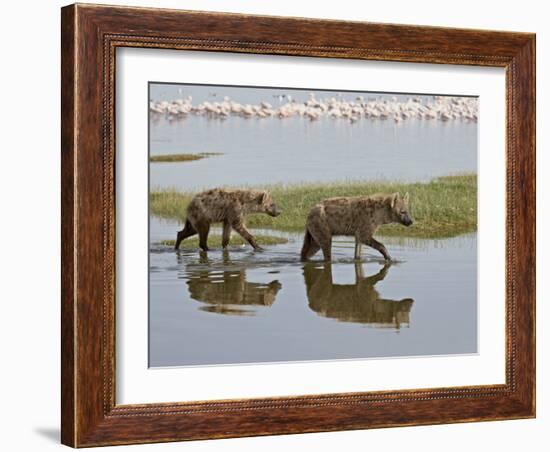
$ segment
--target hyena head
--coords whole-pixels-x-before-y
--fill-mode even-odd
[[[258,195],[257,199],[259,211],[267,214],[273,217],[280,215],[280,212],[277,207],[272,198],[271,194],[267,191],[263,191]]]
[[[409,196],[407,192],[403,197],[398,193],[394,193],[391,197],[391,211],[395,222],[400,223],[406,226],[409,226],[413,224],[413,221],[410,215],[408,206],[409,204]]]

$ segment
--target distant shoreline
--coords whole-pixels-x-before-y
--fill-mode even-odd
[[[323,117],[346,120],[353,123],[361,119],[381,120],[392,119],[397,123],[410,119],[449,121],[458,120],[478,122],[478,99],[452,96],[432,96],[431,101],[425,101],[419,96],[412,96],[405,100],[400,100],[395,96],[382,99],[374,98],[370,99],[363,96],[357,96],[355,100],[347,100],[335,97],[316,99],[312,92],[306,102],[296,102],[290,95],[282,96],[280,100],[285,97],[286,102],[276,107],[265,100],[257,104],[241,103],[233,100],[226,96],[220,101],[206,101],[194,104],[191,96],[170,101],[150,101],[149,110],[152,115],[163,115],[172,119],[183,119],[190,115],[205,115],[210,118],[225,119],[231,116],[237,116],[245,118],[278,118],[282,119],[299,116],[308,118],[313,121]]]

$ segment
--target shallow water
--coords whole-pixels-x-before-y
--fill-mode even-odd
[[[233,247],[227,252],[217,249],[205,254],[195,250],[175,251],[168,247],[153,245],[157,240],[173,238],[177,223],[153,219],[150,261],[150,366],[172,366],[364,358],[473,353],[477,352],[476,261],[476,234],[443,240],[382,239],[397,262],[387,267],[374,250],[365,250],[360,265],[353,261],[353,244],[344,238],[336,240],[332,264],[322,263],[320,253],[308,264],[299,262],[300,235],[288,234],[289,244],[270,246],[262,252],[253,252],[250,247]]]

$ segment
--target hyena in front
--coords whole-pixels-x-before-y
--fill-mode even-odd
[[[305,261],[321,249],[325,260],[331,260],[331,253],[332,235],[355,236],[355,259],[360,259],[363,243],[379,251],[387,261],[392,260],[384,245],[373,238],[374,234],[378,227],[384,224],[397,223],[409,226],[413,223],[408,208],[408,193],[403,197],[398,193],[391,194],[376,194],[371,196],[341,197],[326,199],[312,208],[307,218],[304,242],[300,258]]]
[[[218,188],[199,193],[191,201],[187,209],[187,215],[184,229],[178,232],[175,246],[176,250],[185,238],[198,234],[200,248],[204,251],[208,251],[207,241],[211,223],[222,223],[223,227],[222,240],[222,247],[226,248],[230,240],[231,229],[233,229],[247,241],[256,250],[260,249],[255,239],[245,227],[244,219],[246,215],[256,213],[264,213],[274,217],[278,216],[279,212],[269,192],[262,190],[235,190]]]

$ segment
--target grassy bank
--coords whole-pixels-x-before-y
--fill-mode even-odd
[[[179,162],[194,161],[213,156],[222,155],[221,153],[207,152],[192,154],[193,153],[176,154],[172,154],[158,155],[150,156],[150,162],[158,163],[161,162]]]
[[[260,246],[269,245],[283,244],[288,242],[288,239],[281,237],[265,235],[255,235],[256,240]],[[194,236],[186,239],[181,243],[180,248],[184,249],[187,248],[198,248],[199,244],[198,237]],[[217,248],[221,247],[221,235],[217,234],[210,234],[208,238],[208,246],[212,248]],[[248,245],[248,243],[234,232],[233,233],[230,240],[230,246]],[[175,240],[164,240],[158,243],[160,244],[174,247],[175,243]]]
[[[271,191],[273,198],[282,212],[279,217],[273,218],[263,215],[252,215],[247,220],[247,225],[252,228],[269,228],[287,231],[303,231],[307,215],[311,207],[323,199],[336,196],[350,196],[365,195],[381,192],[408,192],[410,196],[410,210],[415,222],[409,228],[399,225],[387,225],[379,228],[378,235],[426,238],[444,238],[475,231],[477,227],[477,175],[458,175],[437,178],[427,183],[375,182],[361,182],[291,185],[277,185],[265,187]],[[152,214],[165,218],[181,220],[185,218],[185,209],[194,194],[168,190],[150,193],[150,205]]]

